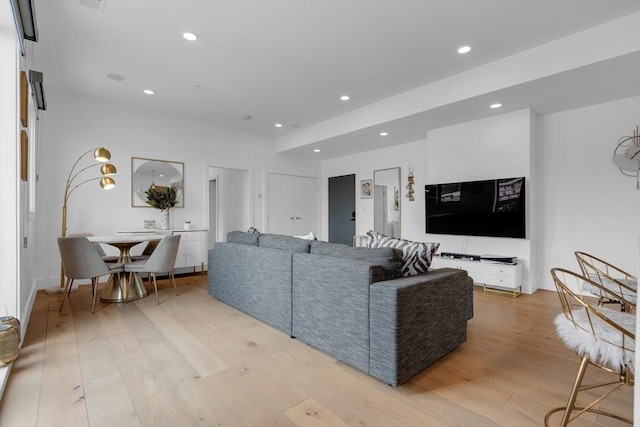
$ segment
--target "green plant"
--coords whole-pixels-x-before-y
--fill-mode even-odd
[[[150,205],[155,208],[162,210],[160,211],[166,210],[174,206],[177,202],[177,188],[173,186],[166,187],[154,186],[152,185],[148,190],[143,193],[148,197],[146,203]]]

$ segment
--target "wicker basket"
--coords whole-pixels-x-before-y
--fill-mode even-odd
[[[4,364],[8,364],[14,361],[18,357],[20,340],[18,331],[13,326],[9,325],[0,324],[0,363]]]
[[[13,326],[16,330],[18,334],[19,339],[21,342],[21,334],[20,323],[18,319],[12,316],[0,316],[0,324]]]

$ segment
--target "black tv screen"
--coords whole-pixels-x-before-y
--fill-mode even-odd
[[[525,238],[525,177],[520,177],[512,178],[425,185],[426,215],[426,233],[477,236],[486,236],[516,238]]]

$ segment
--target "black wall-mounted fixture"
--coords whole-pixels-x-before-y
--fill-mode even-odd
[[[34,95],[36,105],[39,110],[46,110],[46,100],[43,87],[43,73],[38,71],[30,70],[29,73],[29,80],[31,84]]]
[[[38,35],[35,12],[34,0],[9,0],[13,11],[15,25],[18,33],[21,55],[25,57],[25,45],[24,40],[29,40],[34,42],[38,42]]]

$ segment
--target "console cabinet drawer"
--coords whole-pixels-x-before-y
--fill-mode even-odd
[[[510,277],[515,278],[516,274],[516,268],[513,266],[507,266],[490,264],[489,268],[489,272],[490,276],[499,276]]]
[[[517,285],[515,277],[511,276],[490,275],[489,280],[487,284],[491,286],[495,286],[503,288],[507,288],[512,289],[516,287]]]

